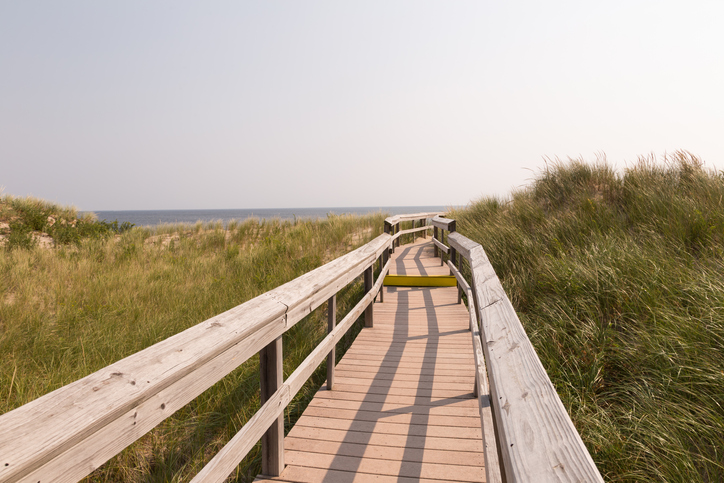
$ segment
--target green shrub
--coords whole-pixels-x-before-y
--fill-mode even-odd
[[[30,249],[36,246],[38,244],[32,235],[32,231],[28,225],[16,222],[12,222],[8,225],[10,226],[10,231],[5,244],[5,248],[9,250],[18,249]]]
[[[12,206],[20,216],[21,223],[27,226],[32,231],[43,231],[47,224],[51,212],[48,205],[45,203],[37,200],[16,198],[11,203]]]

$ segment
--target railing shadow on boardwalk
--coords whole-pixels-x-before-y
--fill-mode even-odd
[[[380,400],[381,395],[385,400],[389,393],[371,392],[373,388],[384,387],[391,388],[393,384],[390,380],[388,374],[396,375],[402,358],[393,344],[402,344],[403,347],[410,340],[408,324],[395,325],[390,345],[370,386],[370,390],[362,401],[366,406],[358,411],[355,419],[342,443],[361,445],[358,456],[362,457],[372,433],[369,427],[377,422],[369,422],[363,413],[372,412],[379,412],[378,421],[390,416],[404,414],[404,409],[391,412],[384,410],[385,402]],[[429,410],[425,411],[415,410],[416,407],[432,405],[432,394],[427,394],[423,384],[418,384],[418,389],[408,413],[411,417],[399,474],[399,477],[420,479],[426,434],[413,434],[413,427],[418,426],[426,429],[429,418]],[[430,343],[432,336],[439,335],[438,322],[428,290],[426,308],[429,333],[423,359],[431,359],[431,363],[423,360],[421,366],[420,377],[427,371],[434,372],[438,345]],[[348,483],[353,481],[361,460],[352,460],[341,455],[336,455],[330,468],[343,468],[347,474],[334,473],[326,475],[323,481],[327,483]],[[390,288],[389,292],[398,294],[396,319],[406,316],[409,312],[408,292]],[[353,430],[364,436],[352,435]],[[403,325],[404,329],[398,330]],[[381,372],[384,367],[385,372]]]
[[[408,275],[406,266],[405,265],[405,260],[414,260],[416,268],[419,275],[425,276],[430,275],[422,262],[422,258],[423,254],[422,250],[416,249],[417,247],[412,246],[408,247],[400,247],[400,255],[396,258],[394,267],[396,275]],[[406,256],[413,252],[414,250],[414,255],[411,259]]]

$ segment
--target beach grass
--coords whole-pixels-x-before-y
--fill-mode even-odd
[[[551,163],[525,188],[504,199],[487,197],[449,215],[457,220],[458,231],[483,245],[543,364],[606,482],[724,482],[724,173],[706,169],[699,159],[683,151],[661,160],[645,157],[619,173],[603,160],[591,164],[580,160]]]

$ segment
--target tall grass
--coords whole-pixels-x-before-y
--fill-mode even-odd
[[[549,165],[527,188],[514,193],[510,199],[484,198],[450,215],[458,220],[458,230],[483,245],[545,367],[595,461],[607,481],[724,482],[724,174],[706,169],[699,159],[681,151],[659,162],[649,157],[618,173],[602,160],[591,165],[579,160]]]
[[[229,224],[226,229],[219,223],[167,226],[156,229],[134,228],[119,235],[82,238],[76,243],[45,249],[35,246],[0,251],[0,413],[4,413],[269,290],[300,275],[372,239],[382,231],[384,214],[363,216],[333,216],[321,221],[248,220]],[[258,357],[253,358],[88,477],[88,481],[184,481],[190,479],[243,425],[259,407]],[[323,305],[284,335],[284,373],[288,376],[327,332]],[[326,374],[324,364],[286,410],[286,421],[289,428],[318,387],[323,383]],[[248,482],[260,471],[258,447],[241,463],[232,481]],[[338,297],[339,313],[346,311],[363,295],[360,282],[348,286]]]

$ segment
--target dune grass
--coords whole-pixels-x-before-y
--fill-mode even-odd
[[[508,199],[484,198],[449,215],[458,220],[458,231],[483,245],[545,367],[583,439],[606,481],[723,482],[724,474],[724,174],[706,169],[696,157],[681,151],[659,163],[646,158],[619,173],[603,161],[591,164],[578,160],[550,165],[526,188],[515,193]]]
[[[18,245],[0,250],[0,414],[4,413],[282,284],[369,241],[383,230],[383,213],[364,216],[332,216],[320,221],[249,220],[227,224],[213,223],[126,229],[123,233],[99,228],[97,235],[84,235],[67,244],[56,243],[54,248]],[[86,481],[145,482],[188,481],[243,425],[259,407],[258,357],[254,357],[88,477]],[[324,304],[284,335],[284,370],[287,377],[327,332]],[[288,430],[326,377],[324,363],[285,411]],[[79,225],[74,211],[28,199],[13,199],[16,205],[27,204],[42,208],[37,229],[47,231],[48,216],[57,220],[66,215],[68,226]],[[249,482],[260,471],[258,444],[237,470],[230,481]],[[353,283],[338,295],[338,314],[347,312],[362,295],[361,283]],[[3,205],[3,211],[16,225],[24,220],[14,207]],[[353,332],[340,346],[339,358],[354,336]]]

